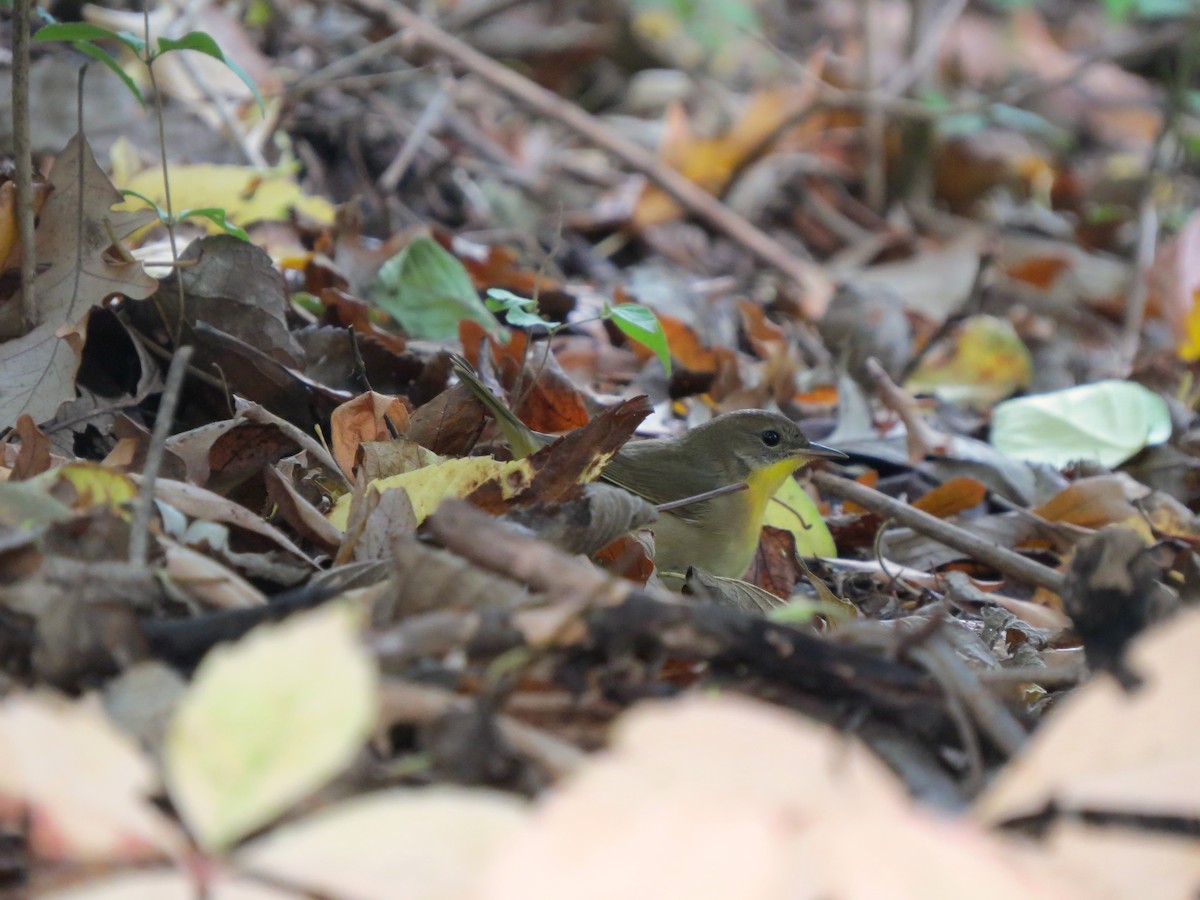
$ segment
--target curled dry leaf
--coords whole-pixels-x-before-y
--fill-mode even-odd
[[[332,450],[335,459],[347,478],[353,478],[358,449],[365,442],[377,442],[393,438],[407,429],[409,418],[408,406],[403,399],[369,391],[339,406],[332,412],[330,422]]]

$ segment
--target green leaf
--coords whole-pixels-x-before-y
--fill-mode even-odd
[[[74,42],[78,41],[117,40],[135,53],[140,53],[146,44],[142,39],[129,32],[116,32],[93,24],[81,23],[56,23],[45,26],[37,31],[33,39],[37,42],[66,41]]]
[[[626,336],[642,344],[652,350],[662,364],[667,374],[671,374],[671,361],[665,332],[651,309],[636,303],[627,303],[615,306],[605,305],[604,315]]]
[[[1163,443],[1170,437],[1172,426],[1167,404],[1160,396],[1135,383],[1116,380],[1109,380],[1059,391],[1006,401],[994,407],[990,442],[1004,455],[1031,462],[1042,462],[1061,468],[1078,460],[1097,461],[1106,466],[1117,466],[1147,446]]]
[[[145,99],[140,89],[129,74],[123,69],[117,60],[100,47],[85,41],[76,41],[72,45],[76,50],[102,63],[119,77],[141,106],[145,107]]]
[[[165,53],[177,50],[190,50],[202,53],[220,61],[240,78],[251,92],[260,111],[265,113],[265,104],[257,86],[244,69],[231,59],[227,58],[215,40],[204,31],[192,31],[177,39],[161,37],[158,39],[159,53]]]
[[[371,292],[372,301],[395,319],[408,334],[418,339],[445,340],[458,336],[458,322],[464,319],[476,321],[494,336],[506,337],[505,331],[480,299],[467,272],[460,261],[429,236],[416,238],[381,267],[377,281]]]
[[[503,311],[508,324],[514,327],[530,328],[540,326],[549,328],[554,326],[536,312],[537,302],[531,298],[526,298],[507,290],[494,288],[488,290],[485,301],[486,308],[494,312]]]
[[[130,189],[123,189],[119,192],[126,197],[133,197],[140,200],[156,213],[161,222],[166,223],[167,219],[167,215],[165,210],[159,207],[157,203],[147,196],[137,191]]]
[[[225,209],[219,208],[199,208],[197,209],[186,209],[179,212],[176,217],[177,221],[182,221],[190,217],[200,217],[208,219],[226,232],[244,241],[249,242],[248,235],[244,229],[227,221]]]
[[[295,291],[290,298],[290,302],[311,315],[316,318],[320,318],[324,313],[325,307],[317,297],[306,291]]]
[[[291,617],[281,624],[260,626],[237,643],[223,645],[206,656],[169,723],[164,744],[164,764],[171,800],[200,846],[209,851],[220,851],[271,821],[345,769],[366,741],[376,721],[378,675],[372,658],[358,640],[357,613],[346,604],[337,603]]]

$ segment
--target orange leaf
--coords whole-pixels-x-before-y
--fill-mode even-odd
[[[985,499],[987,489],[983,484],[969,477],[956,477],[934,488],[912,503],[913,507],[940,518],[947,518],[965,510],[975,507]]]
[[[403,399],[370,391],[340,405],[331,413],[331,436],[333,455],[347,477],[353,478],[355,462],[360,445],[365,442],[387,440],[393,436],[385,420],[389,420],[397,432],[402,432],[408,427],[409,411]]]

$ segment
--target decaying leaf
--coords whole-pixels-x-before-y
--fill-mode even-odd
[[[39,274],[35,286],[38,302],[36,326],[26,335],[0,344],[0,428],[10,426],[23,412],[40,422],[52,417],[60,404],[75,397],[74,381],[80,348],[59,337],[83,320],[88,310],[116,292],[138,300],[149,296],[157,285],[136,260],[120,257],[111,250],[114,243],[153,219],[152,214],[114,212],[112,207],[122,199],[98,165],[84,136],[78,133],[57,157],[52,179],[55,189],[44,205],[38,228],[37,259],[49,262],[49,268]]]

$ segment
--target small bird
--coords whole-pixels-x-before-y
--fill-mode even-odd
[[[693,564],[721,577],[741,577],[754,557],[768,502],[789,476],[797,469],[813,459],[845,459],[845,453],[811,442],[794,422],[779,414],[761,410],[741,410],[722,414],[678,437],[627,442],[604,469],[603,478],[657,505],[666,505],[743,483],[747,488],[691,503],[663,512],[651,528],[655,536],[655,563],[660,572],[683,573]],[[465,359],[456,356],[453,367],[460,378],[493,414],[517,456],[522,458],[555,438],[532,431],[485,386]]]

